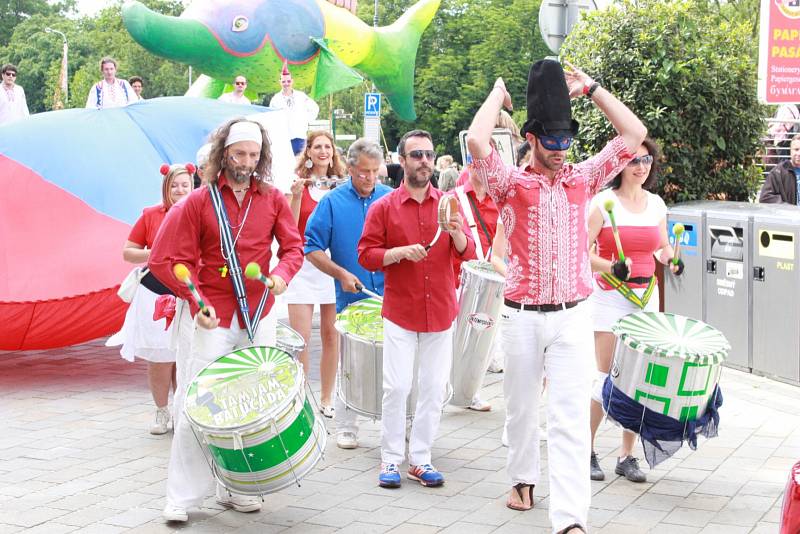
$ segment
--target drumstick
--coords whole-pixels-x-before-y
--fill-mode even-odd
[[[623,252],[618,230],[613,213],[614,204],[613,200],[608,200],[604,203],[604,207],[607,212],[608,213],[612,228],[612,232],[614,237],[618,253],[619,260],[625,263],[625,257]]]
[[[210,312],[207,308],[200,295],[199,292],[193,283],[188,269],[183,263],[178,263],[173,266],[173,272],[177,279],[185,284],[186,284],[199,308],[201,313],[210,317]]]
[[[360,284],[356,284],[356,289],[361,292],[365,293],[367,295],[380,301],[383,301],[383,297],[367,289],[363,286]]]
[[[684,225],[680,223],[676,223],[673,227],[673,233],[675,237],[674,248],[674,255],[672,261],[673,265],[677,265],[679,261],[679,249],[682,235],[685,230]]]
[[[262,272],[258,263],[254,262],[251,262],[247,264],[244,272],[245,276],[250,279],[257,280],[265,284],[265,285],[268,290],[274,287],[274,281],[264,276]]]

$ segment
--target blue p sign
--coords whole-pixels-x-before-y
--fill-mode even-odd
[[[381,99],[381,95],[378,93],[365,93],[364,98],[364,117],[380,117]]]

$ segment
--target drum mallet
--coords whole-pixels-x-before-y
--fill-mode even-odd
[[[247,264],[244,272],[245,276],[250,279],[259,281],[265,284],[268,291],[274,287],[274,281],[270,279],[263,275],[260,268],[259,264],[255,262],[251,262]]]
[[[614,203],[613,200],[608,200],[604,203],[604,207],[608,214],[612,228],[612,231],[616,245],[619,259],[620,262],[625,262],[625,258],[622,247],[617,226],[613,212]]]
[[[674,255],[672,261],[673,265],[678,265],[679,260],[680,258],[679,249],[682,236],[685,230],[684,225],[680,223],[676,223],[672,229],[675,237],[674,248]]]
[[[384,298],[380,295],[367,289],[362,285],[360,284],[356,284],[356,288],[359,292],[363,292],[365,294],[382,302]]]
[[[177,279],[186,285],[192,294],[195,301],[200,309],[200,312],[210,318],[210,313],[202,299],[196,287],[192,282],[190,273],[187,267],[183,263],[178,263],[173,266],[173,272]]]

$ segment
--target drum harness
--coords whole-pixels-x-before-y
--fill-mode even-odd
[[[643,310],[649,301],[656,286],[657,282],[656,276],[652,275],[649,279],[646,277],[640,277],[627,280],[630,283],[646,283],[648,284],[641,298],[626,283],[626,281],[621,280],[611,273],[600,273],[601,278],[621,294],[626,299],[638,307]]]
[[[479,260],[487,261],[490,256],[492,239],[476,205],[473,200],[465,193],[464,186],[460,186],[454,189],[457,196],[464,209],[468,225],[471,231],[476,247],[476,254]],[[483,232],[490,244],[489,248],[484,255],[475,220],[476,215]],[[472,209],[466,209],[468,205]]]

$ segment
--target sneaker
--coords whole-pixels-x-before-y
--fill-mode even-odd
[[[163,520],[170,522],[186,522],[188,519],[188,514],[186,509],[181,507],[175,506],[167,503],[162,513]]]
[[[224,507],[231,508],[239,512],[252,512],[259,511],[262,507],[262,501],[260,497],[236,494],[225,491],[218,491],[216,502]]]
[[[321,405],[320,409],[320,413],[325,417],[328,418],[334,418],[335,413],[335,409],[333,406],[325,405]]]
[[[487,371],[491,373],[503,373],[504,369],[502,363],[494,361],[491,361],[488,367]]]
[[[428,464],[422,465],[409,465],[407,476],[409,479],[417,481],[424,486],[429,487],[436,487],[444,484],[444,478],[441,473],[436,470],[432,465]]]
[[[150,434],[157,435],[162,435],[168,432],[172,427],[172,421],[170,413],[167,407],[157,408],[155,416],[155,421],[150,429]]]
[[[401,484],[401,478],[399,473],[397,464],[387,463],[382,465],[382,469],[379,475],[379,486],[386,488],[399,488]]]
[[[342,432],[337,434],[336,441],[337,446],[342,449],[354,449],[358,447],[357,437],[354,432]]]
[[[474,397],[468,409],[480,412],[487,412],[491,410],[491,406],[488,402],[482,401],[479,397]]]
[[[600,467],[596,452],[592,451],[591,455],[590,464],[590,476],[591,480],[598,481],[602,481],[606,478],[604,472],[601,467]]]
[[[624,477],[630,481],[638,483],[646,482],[646,475],[639,469],[638,459],[628,455],[625,459],[618,459],[615,469],[615,473]]]

